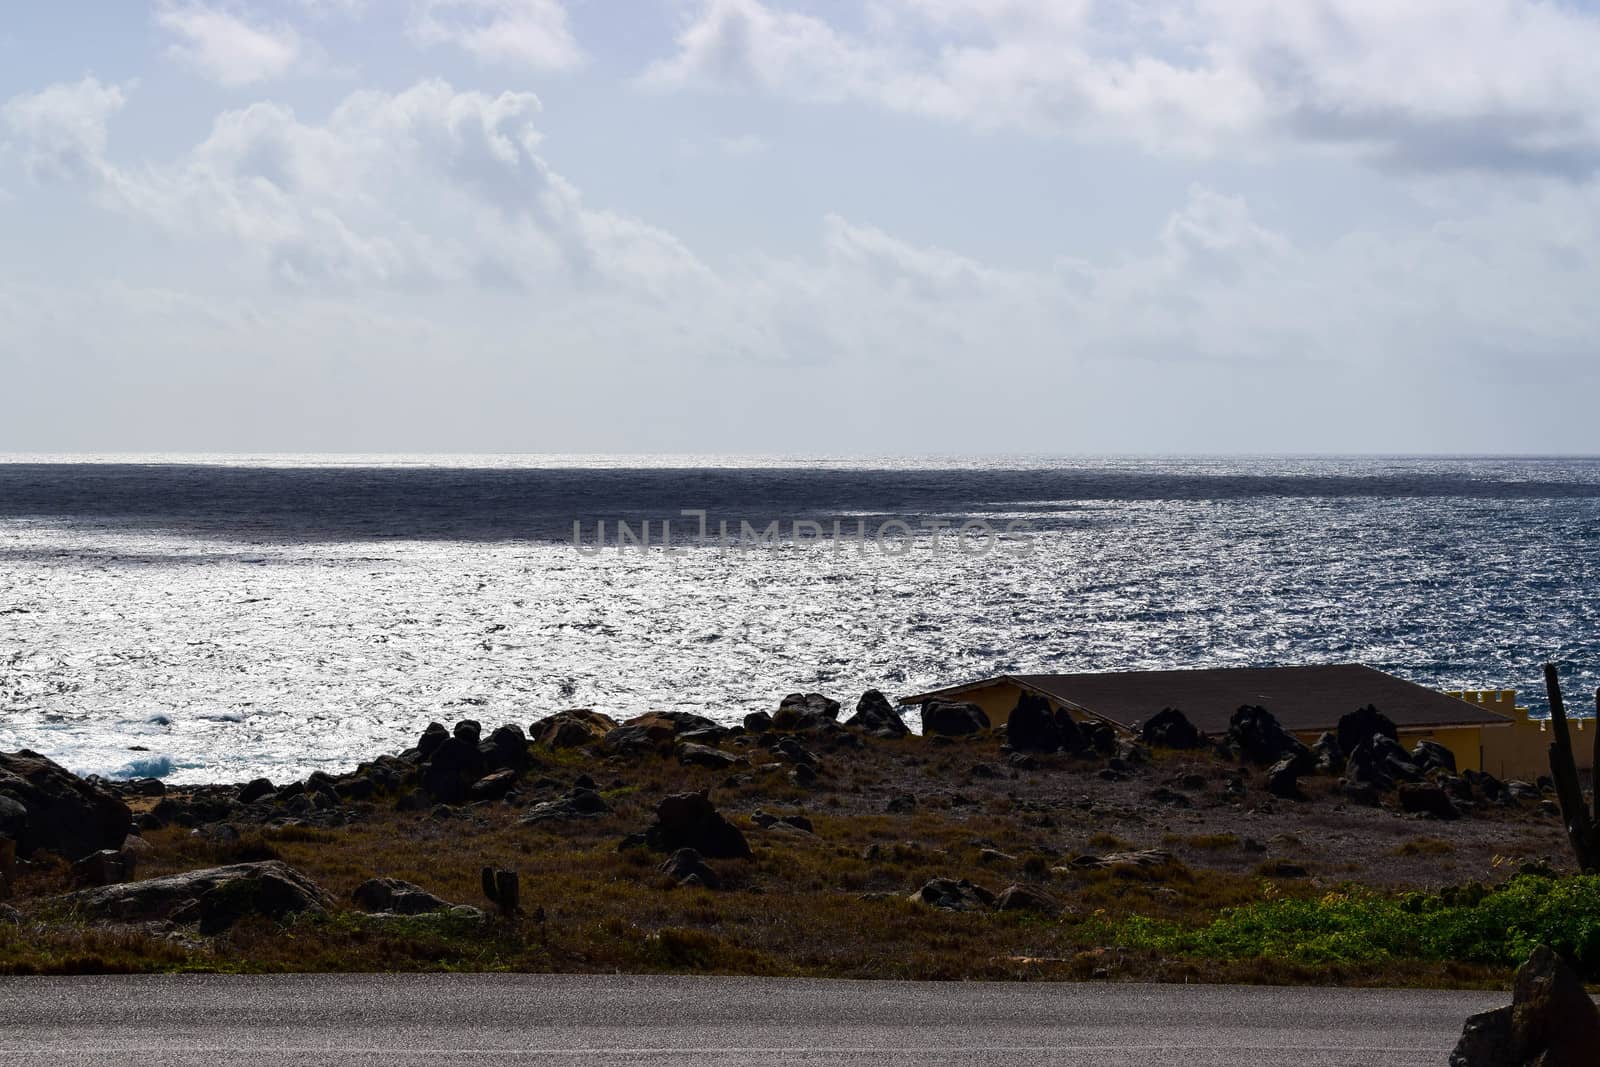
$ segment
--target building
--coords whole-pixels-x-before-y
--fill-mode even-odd
[[[1423,739],[1435,740],[1455,753],[1458,769],[1486,770],[1499,777],[1530,779],[1548,771],[1547,752],[1550,737],[1543,723],[1515,704],[1515,691],[1496,690],[1441,693],[1361,664],[1317,666],[1144,671],[1039,675],[1004,675],[901,698],[901,705],[918,705],[937,698],[979,704],[996,726],[1006,720],[1023,692],[1040,696],[1079,720],[1101,720],[1126,733],[1165,708],[1178,708],[1205,734],[1224,734],[1232,714],[1242,705],[1260,705],[1271,711],[1285,728],[1309,744],[1336,727],[1340,717],[1370,703],[1395,723],[1401,743],[1408,747]],[[1580,719],[1574,741],[1582,769],[1590,768],[1592,747]]]

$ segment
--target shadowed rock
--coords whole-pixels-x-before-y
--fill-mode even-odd
[[[904,736],[910,732],[898,712],[881,691],[872,688],[864,693],[858,702],[855,714],[846,721],[845,725],[862,730],[873,736],[888,738]]]
[[[1336,737],[1340,750],[1346,754],[1354,752],[1358,746],[1368,741],[1377,733],[1395,741],[1399,740],[1397,730],[1393,722],[1371,704],[1340,717],[1336,730]]]
[[[1435,769],[1445,770],[1453,774],[1458,769],[1454,753],[1447,747],[1437,742],[1424,739],[1417,742],[1410,754],[1410,761],[1425,772]]]
[[[1142,724],[1139,733],[1140,738],[1147,746],[1185,750],[1201,748],[1206,739],[1181,710],[1173,708],[1165,708]]]
[[[16,841],[18,854],[26,858],[41,849],[56,852],[74,861],[101,849],[117,849],[133,824],[129,807],[109,790],[83,780],[36,752],[24,750],[12,753],[0,753],[0,796],[13,802],[0,812],[0,818],[18,832],[6,834]]]
[[[1466,1021],[1461,1038],[1449,1060],[1450,1067],[1593,1067],[1600,1049],[1600,1014],[1577,975],[1550,948],[1539,946],[1517,972],[1513,984],[1513,1003],[1508,1007],[1474,1015]]]
[[[1312,753],[1316,761],[1316,769],[1324,773],[1337,774],[1343,771],[1345,764],[1344,752],[1340,747],[1335,734],[1332,732],[1324,731],[1312,746]]]
[[[1230,727],[1225,741],[1252,762],[1262,765],[1274,764],[1283,759],[1309,753],[1308,747],[1284,729],[1276,718],[1264,707],[1246,705],[1237,709],[1230,718]]]
[[[394,878],[372,878],[358,886],[352,895],[353,902],[364,911],[412,915],[447,910],[452,907],[450,903],[428,892],[415,884]]]
[[[1316,762],[1313,756],[1307,751],[1282,758],[1270,768],[1266,777],[1266,787],[1272,795],[1285,799],[1300,800],[1305,799],[1299,787],[1299,777],[1315,770]]]
[[[992,722],[982,708],[973,703],[930,700],[922,705],[923,734],[942,736],[957,736],[974,734],[990,728]]]
[[[136,860],[132,854],[119,850],[104,849],[90,854],[74,863],[71,872],[74,884],[87,887],[97,887],[126,882],[132,878],[136,867]]]
[[[1425,783],[1402,783],[1399,788],[1399,800],[1402,808],[1405,812],[1426,814],[1441,819],[1457,819],[1460,813],[1444,790],[1436,785]]]
[[[773,729],[781,730],[822,730],[836,725],[841,704],[819,693],[794,693],[784,697],[772,718]]]
[[[473,783],[468,792],[468,799],[473,801],[496,800],[503,798],[515,788],[518,772],[508,768],[495,771],[479,779]]]
[[[1393,739],[1381,733],[1375,733],[1351,750],[1347,761],[1346,774],[1351,781],[1367,783],[1380,790],[1392,789],[1396,781],[1420,782],[1425,776],[1422,770],[1411,762],[1409,754]]]
[[[534,824],[542,822],[597,817],[608,813],[610,809],[596,790],[581,786],[575,788],[563,797],[534,805],[519,821],[524,824]]]
[[[276,919],[300,912],[323,913],[332,903],[324,891],[311,879],[278,860],[230,865],[82,891],[62,897],[64,903],[88,917],[125,921],[168,919],[180,922],[199,920],[201,933],[217,933],[247,915],[261,915]]]
[[[714,870],[705,863],[701,853],[692,848],[681,848],[674,852],[658,869],[680,887],[698,886],[714,890],[721,888],[721,880]]]
[[[519,773],[527,771],[534,763],[528,748],[528,739],[522,728],[514,724],[507,724],[496,729],[487,740],[478,746],[485,768],[506,769]]]
[[[965,879],[959,881],[947,878],[935,878],[926,883],[907,898],[912,902],[942,910],[957,911],[980,911],[989,909],[995,902],[994,894]]]
[[[725,858],[744,858],[751,855],[749,845],[741,831],[726,820],[703,793],[685,793],[667,796],[658,804],[656,822],[645,831],[646,842],[653,849],[666,852],[691,847],[706,856]]]
[[[424,792],[435,801],[452,804],[461,802],[467,798],[470,786],[482,776],[484,765],[477,744],[451,735],[435,745],[430,756],[422,766],[419,783]]]
[[[241,788],[238,797],[239,802],[243,804],[251,804],[271,797],[276,791],[272,782],[265,778],[258,778],[250,782]]]
[[[1007,739],[1012,748],[1018,751],[1052,753],[1069,746],[1063,743],[1063,736],[1057,722],[1057,717],[1046,698],[1025,692],[1020,695],[1006,722]],[[1072,742],[1077,740],[1073,729]]]

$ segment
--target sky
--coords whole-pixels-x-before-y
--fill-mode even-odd
[[[1217,452],[1600,453],[1600,3],[1565,0],[1053,0],[106,0],[10,1],[0,17],[0,451],[992,453]]]

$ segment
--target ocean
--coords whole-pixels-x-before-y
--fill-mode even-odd
[[[901,458],[394,456],[0,456],[0,749],[35,748],[78,772],[196,782],[295,777],[406,747],[430,720],[527,723],[559,708],[592,707],[620,717],[652,709],[690,710],[730,723],[792,691],[820,690],[849,705],[871,686],[895,696],[995,673],[1360,661],[1436,688],[1517,688],[1528,705],[1543,708],[1540,664],[1559,661],[1579,708],[1600,680],[1600,458],[1108,457]]]

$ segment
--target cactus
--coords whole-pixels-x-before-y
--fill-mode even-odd
[[[1595,789],[1593,814],[1586,808],[1573,750],[1556,667],[1552,662],[1543,665],[1550,704],[1553,740],[1549,748],[1549,760],[1564,823],[1580,869],[1586,873],[1600,873],[1600,789]],[[1595,768],[1600,771],[1600,690],[1596,691]]]
[[[495,904],[503,916],[510,917],[520,913],[520,891],[519,878],[516,872],[485,866],[481,872],[482,887],[486,897]]]

